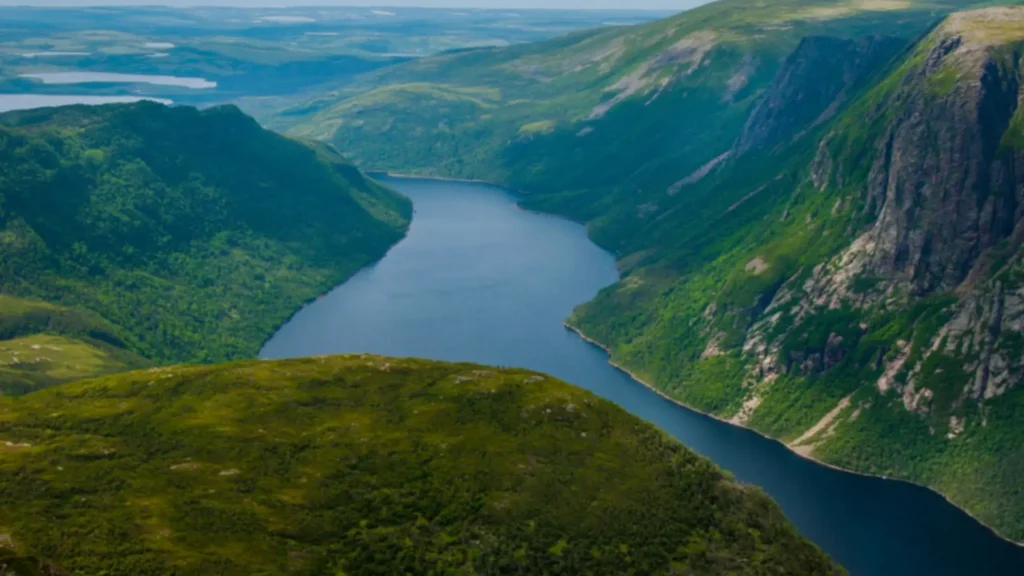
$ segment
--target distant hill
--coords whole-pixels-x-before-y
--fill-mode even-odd
[[[351,356],[272,362],[252,361],[218,366],[153,369],[60,386],[0,402],[0,526],[0,563],[50,574],[164,575],[221,574],[656,574],[837,576],[844,572],[798,534],[763,492],[734,482],[711,463],[610,402],[546,376],[526,371],[367,356]]]
[[[408,200],[364,177],[328,145],[298,141],[269,132],[232,106],[199,110],[144,102],[139,104],[41,109],[0,114],[0,322],[0,387],[16,393],[50,383],[113,371],[150,362],[214,361],[255,355],[262,341],[301,305],[379,257],[404,234],[412,209]]]

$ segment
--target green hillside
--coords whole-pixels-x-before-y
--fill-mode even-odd
[[[681,180],[729,152],[744,126],[750,110],[804,37],[875,39],[879,45],[866,48],[861,69],[819,68],[823,81],[858,84],[864,71],[893,56],[957,6],[956,2],[857,1],[852,2],[723,0],[655,23],[582,32],[549,41],[509,48],[466,51],[392,67],[332,93],[321,94],[270,119],[268,124],[300,135],[329,140],[365,169],[488,179],[534,194],[533,206],[590,222],[595,238],[614,249],[635,236],[637,207],[655,200]],[[826,111],[833,98],[822,98],[805,109],[816,116]]]
[[[426,59],[366,77],[362,86],[322,97],[276,118],[296,132],[330,140],[367,168],[489,179],[531,193],[524,205],[585,221],[594,240],[617,252],[624,279],[575,312],[569,322],[610,348],[614,359],[678,400],[787,441],[796,451],[848,468],[928,483],[1011,538],[1024,539],[1024,496],[1019,491],[1024,452],[1016,440],[1024,423],[1021,353],[1024,329],[1020,243],[1024,236],[1021,126],[1024,8],[966,10],[972,3],[898,2],[763,2],[724,0],[654,24],[593,31],[534,45]]]
[[[765,494],[732,481],[709,462],[613,404],[565,383],[528,371],[366,356],[350,356],[274,362],[246,362],[219,366],[152,369],[57,387],[0,403],[0,470],[7,479],[0,486],[1,556],[38,566],[55,566],[57,574],[402,574],[415,573],[825,575],[843,572],[800,536]]]
[[[403,235],[411,210],[409,201],[365,178],[327,145],[300,142],[269,132],[231,106],[202,111],[141,103],[123,106],[53,108],[0,114],[0,321],[0,385],[8,392],[26,390],[58,381],[111,372],[149,362],[213,361],[254,356],[263,340],[298,307],[378,258]]]

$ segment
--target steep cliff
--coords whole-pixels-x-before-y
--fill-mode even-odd
[[[844,113],[821,141],[807,174],[808,198],[827,198],[832,209],[809,217],[823,222],[811,238],[818,244],[831,244],[830,235],[852,238],[852,242],[817,262],[805,258],[788,266],[781,283],[760,294],[763,309],[744,319],[741,362],[748,367],[741,408],[730,414],[737,420],[787,439],[798,451],[854,468],[926,482],[1017,539],[1024,536],[1024,501],[1017,492],[1024,456],[1018,440],[1024,421],[1020,383],[1024,376],[1024,281],[1021,245],[1024,240],[1024,150],[1014,144],[1023,91],[1024,9],[995,8],[955,14],[919,43],[903,62]],[[788,209],[796,211],[808,202],[795,197]]]
[[[872,36],[850,39],[825,36],[809,36],[803,38],[784,63],[779,73],[754,105],[731,154],[736,157],[752,151],[765,152],[790,143],[800,136],[833,118],[864,84],[865,79],[878,72],[907,42],[902,38],[885,36]]]

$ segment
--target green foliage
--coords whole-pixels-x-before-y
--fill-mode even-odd
[[[775,380],[761,399],[760,404],[747,423],[751,427],[766,434],[785,440],[792,440],[811,427],[830,411],[850,392],[851,384],[854,389],[862,383],[858,381],[841,381],[831,377],[799,376],[784,374]]]
[[[0,525],[22,557],[46,558],[73,574],[291,574],[523,573],[748,574],[838,575],[842,572],[786,522],[778,508],[758,490],[742,486],[652,426],[585,391],[528,371],[365,356],[157,369],[67,385],[0,402],[0,489]]]
[[[1024,455],[1019,448],[1020,422],[1024,421],[1024,390],[1017,389],[985,403],[984,407],[968,403],[961,413],[965,430],[951,439],[931,426],[927,420],[907,411],[899,399],[887,398],[868,405],[856,420],[845,422],[830,440],[815,451],[816,455],[840,466],[886,476],[911,480],[929,485],[991,526],[998,527],[1005,536],[1018,541],[1024,539],[1020,521],[1024,516],[1024,501],[1020,497],[1020,479],[1024,473]]]
[[[147,365],[146,361],[126,351],[95,340],[76,340],[54,335],[41,334],[28,337],[0,341],[0,393],[7,395],[17,395],[64,382],[120,372]]]
[[[148,365],[147,361],[124,349],[126,344],[118,328],[91,312],[58,306],[40,301],[27,300],[0,294],[0,394],[17,395],[61,382],[117,372]]]
[[[404,233],[411,211],[409,201],[369,180],[325,144],[300,142],[265,131],[232,106],[199,110],[142,103],[126,106],[70,107],[9,113],[0,117],[0,158],[6,168],[0,174],[0,283],[5,293],[59,304],[9,314],[0,309],[0,339],[45,332],[97,339],[157,362],[208,361],[253,356],[272,330],[300,306],[382,255]]]
[[[740,407],[746,391],[741,385],[747,370],[746,363],[738,352],[732,351],[727,354],[713,356],[693,362],[681,379],[681,383],[676,387],[668,390],[674,396],[687,403],[698,406],[710,413],[723,416],[728,416],[736,413]]]
[[[1020,149],[1024,149],[1024,107],[1020,107],[1016,112],[1003,136],[1002,141],[1004,146]]]

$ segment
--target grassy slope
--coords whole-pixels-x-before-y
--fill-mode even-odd
[[[357,84],[283,113],[270,125],[290,128],[294,133],[331,140],[363,167],[435,175],[483,178],[528,191],[536,196],[531,205],[589,222],[595,236],[602,244],[626,253],[639,247],[622,245],[637,234],[636,208],[654,200],[674,183],[731,148],[758,93],[771,82],[785,58],[805,35],[862,36],[869,34],[894,34],[912,40],[957,3],[854,2],[843,4],[804,1],[760,2],[729,0],[704,6],[669,19],[634,27],[580,32],[550,41],[500,50],[480,50],[421,60],[373,74]]]
[[[41,332],[95,338],[156,362],[210,361],[253,356],[264,339],[299,306],[382,255],[404,232],[411,211],[407,200],[367,179],[326,145],[301,143],[264,130],[233,107],[202,111],[143,103],[138,105],[47,109],[0,115],[0,153],[7,168],[0,174],[0,279],[5,294],[35,302],[0,307],[0,323],[7,338]],[[89,323],[101,327],[91,336]]]
[[[125,349],[126,344],[119,329],[95,314],[84,310],[64,307],[41,301],[22,299],[0,293],[0,394],[17,395],[62,382],[114,373],[146,366],[150,363]]]
[[[48,559],[70,572],[118,574],[324,574],[473,573],[804,574],[818,576],[840,572],[820,551],[797,535],[774,504],[756,489],[741,487],[708,462],[649,425],[585,391],[528,371],[365,356],[156,369],[66,385],[0,403],[0,475],[0,530],[7,538],[6,554]]]

